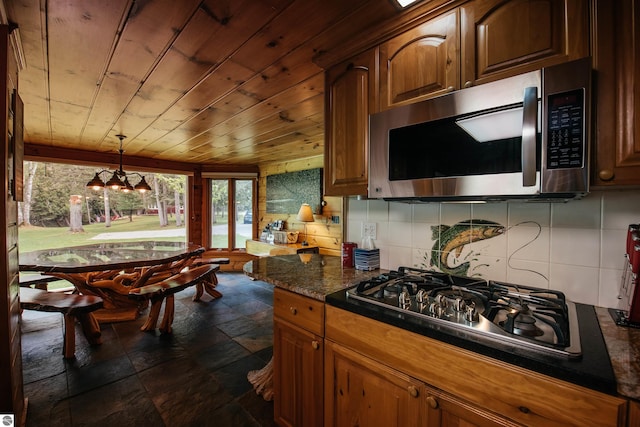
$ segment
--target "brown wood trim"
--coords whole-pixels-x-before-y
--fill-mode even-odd
[[[29,143],[25,143],[24,152],[24,160],[73,164],[80,164],[118,167],[120,159],[117,152],[110,153],[70,149]],[[200,164],[176,161],[171,161],[132,156],[127,156],[125,151],[123,158],[123,166],[137,168],[142,171],[165,172],[178,172],[192,175],[196,171],[203,170],[221,172],[259,172],[258,167],[253,165],[241,165],[237,166],[227,165],[210,165],[204,166]]]

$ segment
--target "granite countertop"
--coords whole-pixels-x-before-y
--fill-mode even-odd
[[[596,307],[596,312],[598,319],[605,341],[616,377],[618,392],[622,395],[636,400],[640,400],[640,329],[629,328],[616,325],[611,316],[607,308]]]
[[[367,278],[374,277],[387,270],[362,271],[351,268],[343,268],[340,257],[313,254],[297,254],[262,258],[246,263],[243,270],[250,277],[267,282],[284,289],[322,301],[329,295],[356,285]],[[606,308],[594,307],[615,375],[618,393],[622,396],[640,401],[640,329],[620,327],[615,324]]]
[[[261,280],[287,290],[312,298],[323,301],[327,295],[356,285],[363,280],[380,275],[384,270],[363,271],[352,268],[343,268],[341,257],[325,255],[309,254],[298,254],[262,258],[247,262],[243,268],[245,274],[257,280]]]

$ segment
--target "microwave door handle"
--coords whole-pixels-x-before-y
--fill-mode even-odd
[[[523,186],[536,186],[536,147],[538,106],[537,87],[527,87],[524,91],[523,114],[522,143],[522,164]]]

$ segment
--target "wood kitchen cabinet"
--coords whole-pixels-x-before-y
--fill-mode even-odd
[[[278,288],[274,288],[274,348],[273,353],[274,419],[279,426],[323,426],[323,355],[324,303]]]
[[[431,387],[425,386],[425,396],[427,412],[426,421],[426,427],[458,427],[462,426],[471,427],[485,427],[520,426],[521,424],[515,423],[500,416],[483,410],[451,395]]]
[[[461,79],[463,88],[476,85],[584,57],[590,55],[589,26],[589,2],[585,0],[472,0],[460,6],[461,37]]]
[[[395,37],[380,45],[380,101],[382,110],[440,95],[459,88],[459,33],[458,12],[455,10],[440,17],[428,21]]]
[[[343,346],[327,340],[325,344],[325,418],[327,426],[382,425],[392,427],[457,427],[462,425],[470,427],[516,426],[517,424],[476,407],[453,396],[431,387],[416,379],[364,356]]]
[[[325,370],[326,376],[325,393],[325,418],[327,426],[354,426],[417,427],[424,426],[425,410],[425,401],[422,397],[423,384],[413,378],[387,367],[333,342],[325,341]]]
[[[377,46],[328,69],[325,75],[325,151],[324,194],[333,196],[366,195],[368,176],[368,115],[379,111],[441,95],[449,91],[489,82],[590,55],[589,0],[470,0],[437,16],[433,10],[429,10],[428,18],[416,19],[416,24],[400,32],[396,30],[385,40],[381,39]]]
[[[597,77],[596,82],[597,101],[596,110],[595,151],[591,182],[592,186],[640,185],[640,106],[640,92],[638,88],[638,78],[640,74],[640,52],[637,47],[640,36],[640,0],[617,0],[613,2],[604,0],[595,0],[594,43],[593,59]]]
[[[454,426],[467,425],[490,426],[513,425],[536,426],[546,425],[569,426],[623,426],[626,422],[628,404],[626,400],[579,386],[531,371],[353,313],[327,305],[325,309],[325,399],[327,426],[332,425],[329,417],[337,417],[337,406],[345,391],[340,378],[348,371],[353,379],[371,374],[371,378],[357,380],[356,384],[385,384],[380,396],[374,396],[376,401],[393,400],[399,402],[400,387],[415,387],[425,402],[416,404],[424,414],[424,426]],[[357,403],[368,404],[359,411],[369,411],[369,401],[358,396]],[[416,410],[408,403],[396,404],[408,411]],[[346,347],[336,357],[336,348]],[[394,383],[393,387],[384,381]]]
[[[368,155],[369,115],[378,111],[378,74],[377,69],[378,49],[374,48],[331,68],[325,74],[325,133],[324,194],[332,196],[367,195],[368,173]]]

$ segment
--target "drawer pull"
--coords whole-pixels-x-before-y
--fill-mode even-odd
[[[296,308],[292,306],[291,308],[290,306],[290,311],[292,315],[296,315],[297,314],[297,310]]]
[[[313,340],[311,344],[311,345],[314,350],[318,350],[320,346],[318,341],[314,340]]]
[[[437,409],[439,405],[438,402],[435,397],[431,396],[428,396],[426,400],[427,400],[428,405],[433,409]]]
[[[518,408],[522,413],[527,414],[530,412],[530,409],[526,407],[522,406],[521,406]]]
[[[414,386],[409,386],[408,389],[409,395],[415,398],[416,397],[418,397],[419,391],[418,393],[418,389]]]

